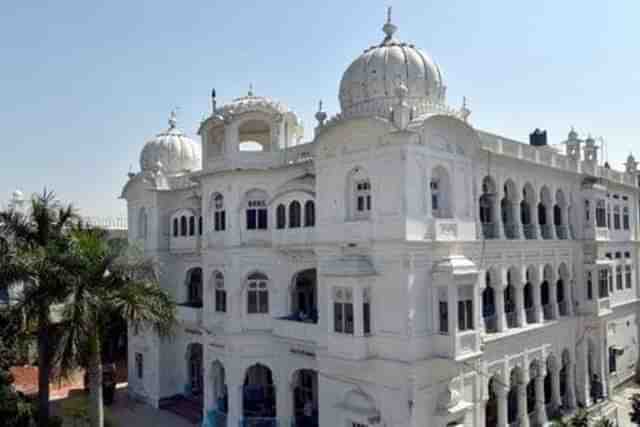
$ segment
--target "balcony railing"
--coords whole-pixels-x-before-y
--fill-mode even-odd
[[[177,316],[178,320],[184,323],[195,325],[201,324],[202,320],[202,303],[199,304],[195,303],[186,303],[182,304],[177,304]]]
[[[550,304],[545,304],[547,305],[543,305],[543,312],[544,320],[553,320],[554,318],[553,306]]]
[[[484,320],[485,330],[486,333],[495,333],[498,331],[497,324],[497,317],[494,313],[494,315],[484,316]]]
[[[526,239],[532,240],[533,239],[537,239],[537,234],[536,232],[537,228],[535,225],[531,224],[523,224],[523,228],[524,234]]]
[[[556,235],[558,239],[563,240],[567,240],[568,238],[568,227],[565,225],[556,225],[555,227],[556,231]]]
[[[310,341],[317,342],[321,337],[321,329],[317,323],[317,316],[314,322],[312,319],[303,321],[294,319],[289,316],[288,317],[273,319],[272,323],[274,335],[280,336],[286,338],[294,339],[302,341]]]
[[[493,223],[482,223],[482,230],[484,239],[498,239],[497,224]]]
[[[552,232],[553,231],[552,226],[545,224],[544,225],[540,225],[541,234],[543,239],[547,240],[552,239],[553,235]]]
[[[516,328],[518,325],[518,319],[517,312],[515,311],[510,311],[512,312],[507,312],[505,313],[506,317],[507,327],[510,328]]]
[[[559,310],[559,315],[562,316],[568,316],[570,312],[570,306],[569,301],[565,301],[567,300],[558,302]]]
[[[518,229],[518,225],[514,223],[505,223],[504,225],[504,229],[505,237],[508,239],[517,239],[519,238]]]

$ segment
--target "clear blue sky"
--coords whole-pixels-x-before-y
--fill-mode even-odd
[[[75,202],[86,215],[114,216],[125,213],[124,202],[117,199],[131,164],[137,172],[139,153],[146,139],[165,128],[168,112],[178,105],[180,127],[193,135],[202,116],[209,111],[209,92],[215,86],[220,103],[243,94],[252,81],[256,93],[282,100],[302,116],[309,136],[317,103],[322,98],[329,113],[338,112],[337,90],[343,71],[366,47],[381,41],[386,4],[392,3],[399,37],[428,51],[444,70],[449,103],[458,107],[464,94],[469,98],[473,126],[523,140],[534,127],[548,128],[552,143],[563,140],[572,124],[581,132],[607,138],[610,158],[616,165],[633,147],[640,158],[640,26],[640,3],[636,0],[597,2],[569,0],[506,1],[430,0],[222,1],[114,1],[5,2],[0,15],[0,148],[0,200],[4,201],[15,187],[29,193],[49,186],[63,199]]]

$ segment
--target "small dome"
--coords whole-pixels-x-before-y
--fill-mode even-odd
[[[12,200],[15,201],[20,201],[24,200],[24,196],[23,192],[19,190],[15,190],[12,194]]]
[[[140,166],[142,171],[162,170],[166,174],[175,174],[187,171],[199,170],[201,167],[201,148],[199,144],[187,136],[180,130],[176,128],[176,117],[175,112],[172,112],[169,121],[169,128],[165,131],[157,135],[146,143],[142,150],[140,157]]]
[[[388,19],[383,29],[386,36],[381,43],[368,49],[349,66],[342,77],[339,98],[343,115],[386,115],[397,100],[396,88],[402,85],[406,86],[405,99],[408,105],[416,109],[417,113],[425,113],[429,105],[444,104],[446,90],[440,68],[427,54],[410,44],[404,43],[393,37],[397,27],[391,23],[390,10]]]

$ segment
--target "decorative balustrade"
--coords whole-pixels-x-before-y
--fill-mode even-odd
[[[512,312],[507,312],[505,313],[507,325],[508,328],[514,328],[518,327],[518,319],[517,312],[515,311],[510,311]]]
[[[545,224],[544,225],[540,225],[541,234],[543,239],[548,240],[553,238],[553,232],[552,234],[553,229],[551,225]]]
[[[559,312],[560,316],[568,316],[570,313],[570,306],[569,301],[565,301],[567,300],[558,302]]]
[[[497,224],[493,223],[482,223],[482,230],[484,239],[497,239],[498,237],[497,228]]]
[[[505,236],[507,239],[511,239],[511,240],[520,238],[519,237],[518,230],[518,225],[514,223],[505,223],[504,226],[504,230]]]
[[[523,227],[523,231],[526,239],[530,240],[537,239],[537,235],[536,231],[537,227],[535,225],[531,224],[524,224]]]
[[[563,240],[567,240],[568,238],[568,227],[565,225],[556,225],[555,227],[556,231],[556,235],[558,239]]]
[[[484,321],[485,331],[487,333],[495,333],[498,331],[497,324],[497,317],[494,313],[494,315],[490,315],[486,316],[483,317]]]

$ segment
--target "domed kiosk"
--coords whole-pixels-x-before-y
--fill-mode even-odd
[[[446,89],[440,68],[427,54],[413,45],[398,40],[395,36],[397,28],[391,21],[391,9],[389,8],[387,21],[383,27],[385,37],[381,43],[368,49],[351,63],[343,75],[340,86],[339,98],[343,116],[381,115],[386,117],[398,98],[398,88],[403,87],[404,101],[419,114],[426,112],[430,106],[444,104]]]

